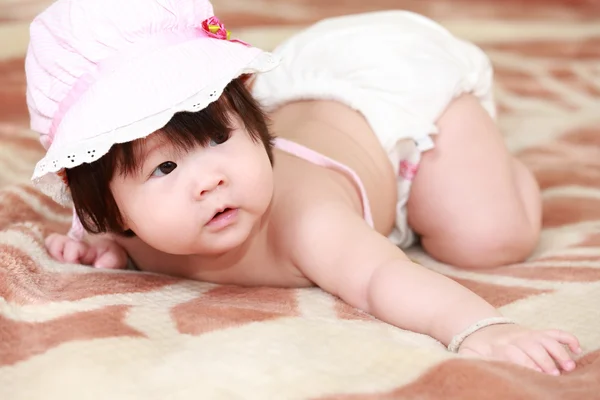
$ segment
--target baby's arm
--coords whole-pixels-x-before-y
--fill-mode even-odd
[[[450,279],[410,261],[403,252],[383,236],[373,230],[351,210],[336,205],[331,207],[319,206],[310,210],[310,218],[297,218],[300,228],[294,240],[293,258],[296,264],[308,278],[327,291],[338,296],[346,302],[371,314],[384,321],[404,329],[429,335],[447,345],[458,335],[480,321],[501,316],[497,310],[477,295]],[[562,344],[568,344],[573,351],[578,351],[579,345],[576,338],[569,334],[559,331],[534,331],[515,325],[494,325],[479,330],[467,337],[458,350],[464,354],[474,354],[517,363],[535,369],[554,374],[557,370],[554,359],[564,371],[574,369],[574,363]]]
[[[88,235],[84,241],[76,240],[62,234],[53,233],[48,236],[45,241],[46,248],[51,256],[58,261],[62,262],[77,263],[93,266],[98,268],[117,269],[122,269],[126,268],[128,259],[127,253],[122,246],[121,246],[108,235]]]

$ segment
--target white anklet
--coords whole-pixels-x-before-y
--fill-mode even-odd
[[[452,340],[448,346],[448,351],[452,352],[457,353],[459,349],[463,342],[466,338],[479,330],[492,325],[505,324],[514,324],[515,322],[509,318],[501,317],[492,317],[477,322],[466,329],[452,338]]]

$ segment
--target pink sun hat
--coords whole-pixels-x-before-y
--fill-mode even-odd
[[[32,178],[37,188],[61,204],[68,205],[71,199],[68,188],[59,174],[62,170],[95,161],[107,153],[112,145],[142,138],[163,127],[175,113],[182,111],[199,111],[218,98],[227,84],[242,74],[265,72],[277,66],[279,61],[274,55],[232,38],[221,22],[214,15],[211,3],[205,0],[58,0],[33,20],[30,29],[30,41],[25,64],[27,79],[27,99],[32,129],[40,134],[40,141],[47,150],[46,156],[37,163]]]

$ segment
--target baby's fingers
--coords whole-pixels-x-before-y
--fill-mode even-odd
[[[122,269],[126,268],[127,264],[127,254],[123,251],[118,251],[108,249],[98,255],[98,257],[94,263],[94,267],[98,268],[109,269]]]
[[[552,375],[560,375],[560,371],[557,367],[555,362],[549,353],[549,351],[540,343],[536,341],[532,341],[521,347],[524,352],[538,365],[542,372]]]
[[[569,333],[559,330],[549,330],[542,332],[546,335],[562,344],[567,345],[574,354],[580,354],[582,350],[581,349],[579,341],[575,336]]]
[[[50,256],[55,259],[59,261],[63,261],[63,253],[66,240],[63,235],[55,234],[50,234],[45,240],[45,245]]]
[[[560,365],[563,370],[568,371],[572,371],[576,365],[572,358],[566,350],[563,345],[558,342],[553,338],[547,337],[542,340],[542,344],[546,350],[555,361]]]
[[[95,259],[96,259],[97,255],[97,251],[95,247],[91,246],[90,246],[86,244],[85,249],[79,260],[81,264],[90,266],[93,265]]]
[[[540,372],[543,372],[536,362],[521,348],[513,345],[509,345],[505,350],[503,360],[511,362]]]
[[[87,244],[79,241],[70,240],[65,243],[63,254],[63,261],[70,263],[81,263],[82,258],[86,255],[88,248]]]

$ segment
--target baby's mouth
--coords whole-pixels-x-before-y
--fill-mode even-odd
[[[237,216],[238,209],[229,207],[222,209],[222,211],[216,212],[214,216],[210,219],[206,225],[216,228],[222,228],[227,226],[235,221]]]
[[[231,208],[225,208],[224,210],[216,213],[211,220],[211,221],[220,216],[227,213],[228,212],[232,210]]]

